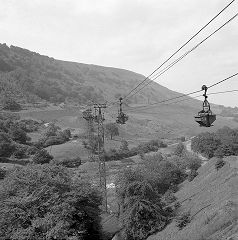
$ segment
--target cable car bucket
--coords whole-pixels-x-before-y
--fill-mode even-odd
[[[122,102],[123,98],[121,96],[119,99],[120,103],[120,107],[119,109],[117,118],[116,123],[121,124],[125,124],[128,119],[128,117],[124,112],[123,114],[122,107]]]
[[[203,85],[201,89],[205,91],[203,95],[205,98],[204,102],[203,103],[203,109],[197,113],[199,114],[194,117],[196,122],[199,123],[200,127],[208,127],[212,126],[212,124],[216,119],[216,115],[212,113],[209,102],[207,100],[208,97],[206,93],[207,93],[207,89],[208,89],[206,85]]]

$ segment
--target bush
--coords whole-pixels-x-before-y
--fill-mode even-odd
[[[180,156],[180,157],[184,154],[185,148],[184,144],[181,142],[176,146],[175,152],[174,150],[174,155]]]
[[[6,110],[14,111],[18,111],[22,109],[20,104],[18,104],[15,100],[11,99],[5,99],[3,102],[3,109]]]
[[[18,159],[22,159],[27,157],[26,151],[27,153],[27,147],[19,145],[15,145],[15,150],[13,154],[14,157]]]
[[[34,163],[39,164],[43,164],[48,163],[53,159],[53,155],[52,157],[45,149],[41,149],[43,150],[39,150],[34,156],[32,160]]]
[[[188,181],[191,182],[198,174],[198,172],[196,170],[192,169],[189,174],[188,177]]]
[[[38,130],[40,123],[34,120],[30,119],[22,119],[24,120],[20,120],[19,123],[19,127],[26,132],[34,132]]]
[[[185,162],[186,166],[188,169],[197,171],[201,166],[202,162],[200,158],[195,155],[191,154],[187,154],[185,157]]]
[[[52,136],[56,136],[58,131],[60,128],[54,124],[52,123],[51,123],[46,130],[44,134],[45,138],[51,137]]]
[[[20,120],[20,115],[17,113],[6,112],[2,112],[1,114],[0,112],[0,120],[6,120],[10,119],[14,121]]]
[[[26,151],[26,155],[32,155],[36,154],[39,150],[37,147],[33,146],[29,146]]]
[[[59,164],[66,167],[70,168],[74,168],[80,166],[81,164],[81,159],[78,157],[70,159],[65,159],[58,161],[58,165]]]
[[[13,140],[19,143],[24,144],[28,141],[30,141],[30,139],[27,135],[25,131],[21,129],[16,127],[12,127],[9,132],[10,135]]]
[[[215,166],[217,171],[225,165],[225,161],[222,159],[220,158],[216,161]]]
[[[64,136],[64,138],[68,141],[71,137],[71,133],[70,129],[66,129],[62,131],[62,136]]]
[[[175,202],[177,200],[175,196],[173,191],[169,189],[169,190],[166,191],[162,198],[162,200],[165,204],[166,205],[170,205],[170,204]]]
[[[190,212],[186,212],[184,213],[179,216],[177,216],[176,220],[177,224],[176,225],[179,229],[180,230],[184,228],[186,225],[187,227],[187,224],[191,222],[191,219]]]
[[[5,143],[0,143],[0,157],[10,157],[14,151],[15,149],[14,145],[13,144]]]
[[[6,175],[6,170],[5,170],[1,168],[0,169],[0,180],[4,179]]]
[[[59,136],[52,136],[50,137],[46,140],[45,141],[43,144],[43,147],[46,147],[54,145],[59,145],[65,143],[65,139]]]
[[[191,143],[191,147],[193,151],[198,152],[205,155],[206,157],[211,158],[214,156],[214,153],[221,143],[221,140],[217,137],[215,133],[211,133],[205,132],[207,133],[202,133],[192,139]]]

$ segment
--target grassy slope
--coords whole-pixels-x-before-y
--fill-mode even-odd
[[[182,212],[191,211],[192,220],[185,228],[179,231],[174,221],[170,224],[161,232],[149,237],[148,240],[157,240],[161,239],[166,240],[221,240],[229,239],[227,238],[233,236],[237,235],[238,226],[237,228],[238,204],[237,177],[238,157],[228,157],[226,160],[227,164],[217,172],[215,168],[215,159],[210,160],[209,162],[199,169],[199,175],[191,182],[184,182],[180,190],[176,195],[178,199],[182,204],[181,209]]]

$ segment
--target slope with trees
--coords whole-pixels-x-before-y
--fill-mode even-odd
[[[196,152],[198,152],[205,155],[206,157],[211,158],[214,156],[221,157],[233,155],[238,155],[238,129],[232,129],[228,127],[224,127],[213,133],[202,133],[192,139],[191,146],[192,150]]]
[[[74,181],[72,180],[69,172],[64,168],[60,166],[50,165],[32,165],[22,168],[17,168],[10,172],[4,180],[0,182],[0,238],[5,239],[14,240],[12,239],[25,240],[30,239],[34,240],[45,239],[82,239],[86,240],[101,239],[102,235],[100,224],[100,212],[101,198],[100,193],[89,184],[78,179]]]

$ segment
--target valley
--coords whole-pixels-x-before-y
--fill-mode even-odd
[[[213,127],[207,128],[199,127],[193,118],[202,107],[202,102],[192,98],[182,102],[155,104],[160,101],[180,96],[182,94],[170,90],[154,82],[138,94],[123,102],[123,112],[127,114],[129,118],[125,125],[116,124],[119,107],[119,96],[125,96],[127,92],[142,80],[144,76],[127,70],[56,60],[22,48],[0,44],[0,91],[1,95],[0,102],[2,118],[0,128],[1,138],[0,167],[6,174],[26,169],[30,171],[44,171],[44,166],[55,167],[62,167],[69,175],[70,181],[80,181],[88,183],[93,188],[99,189],[98,157],[96,153],[93,160],[89,158],[90,150],[85,147],[87,142],[87,123],[83,116],[83,112],[95,103],[107,103],[107,107],[103,112],[105,120],[104,127],[108,124],[114,124],[119,132],[111,138],[105,131],[104,150],[107,155],[106,168],[106,183],[108,206],[108,213],[102,212],[102,205],[98,204],[102,226],[107,235],[104,239],[110,239],[116,234],[123,232],[122,221],[116,217],[121,214],[119,206],[124,193],[119,196],[118,190],[123,184],[119,182],[124,174],[125,180],[128,173],[144,182],[150,183],[152,187],[142,186],[146,191],[154,187],[159,194],[158,202],[163,201],[159,207],[166,219],[163,228],[158,227],[143,234],[150,240],[164,239],[169,240],[203,240],[222,240],[235,234],[235,215],[228,216],[227,211],[233,211],[237,203],[228,193],[234,189],[236,165],[237,158],[230,160],[232,153],[224,156],[225,166],[218,171],[216,167],[217,161],[216,157],[207,158],[192,149],[192,142],[194,137],[209,134],[213,135],[221,129],[226,132],[218,142],[223,144],[226,152],[226,142],[230,132],[235,136],[238,128],[237,115],[237,108],[229,108],[219,105],[211,104],[213,112],[218,115]],[[190,224],[178,231],[175,215],[189,211],[191,215]],[[16,129],[26,129],[27,140],[22,143],[13,134]],[[47,163],[36,162],[36,156],[41,150],[50,159]],[[4,109],[9,99],[21,106],[17,111]],[[15,149],[12,154],[7,154],[3,157],[4,144],[13,145]],[[30,130],[25,127],[25,121],[33,121],[37,125],[37,129]],[[20,117],[16,121],[11,117],[3,118],[10,113]],[[94,135],[97,136],[97,124],[94,122]],[[126,185],[130,185],[132,180],[128,177]],[[125,191],[132,192],[140,186]],[[149,146],[154,148],[144,151]],[[31,146],[34,152],[29,152]],[[168,195],[169,200],[163,200]],[[147,228],[142,224],[141,229]],[[117,101],[116,105],[111,103]]]

